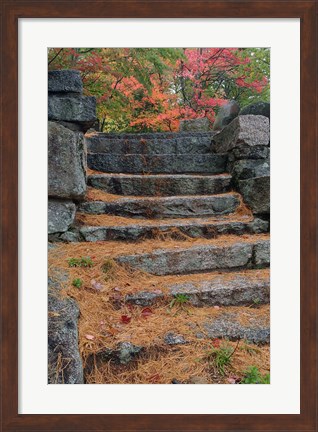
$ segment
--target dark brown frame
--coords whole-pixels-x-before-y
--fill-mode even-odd
[[[9,431],[172,431],[245,430],[282,431],[317,431],[317,371],[316,366],[317,306],[317,236],[317,80],[317,4],[315,0],[302,1],[298,0],[265,1],[239,0],[234,1],[194,0],[81,0],[74,1],[52,0],[2,0],[1,31],[1,64],[2,68],[1,103],[2,112],[1,179],[2,252],[1,257],[2,340],[1,375],[2,431]],[[68,18],[208,18],[301,18],[301,24],[301,411],[300,415],[18,415],[18,126],[18,18]]]

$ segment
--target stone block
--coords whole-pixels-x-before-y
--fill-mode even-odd
[[[257,177],[244,180],[240,180],[238,183],[238,188],[243,197],[244,202],[249,206],[254,214],[270,214],[270,176],[265,176],[263,177]]]
[[[73,70],[56,70],[48,72],[48,89],[49,93],[77,93],[81,94],[83,91],[83,86],[81,76],[79,71]]]
[[[54,272],[54,276],[50,275],[48,283],[48,384],[84,384],[82,359],[79,352],[78,341],[78,329],[77,327],[79,315],[79,308],[74,299],[60,296],[60,291],[63,283],[67,281],[67,276],[59,270]]]
[[[60,198],[80,199],[84,197],[86,192],[86,156],[84,146],[83,134],[78,132],[73,132],[57,123],[49,122],[48,127],[48,196]]]
[[[258,102],[249,105],[241,109],[239,115],[261,115],[270,118],[270,103],[266,102]]]
[[[270,174],[270,167],[269,160],[258,159],[256,160],[248,159],[246,160],[242,159],[234,162],[231,172],[234,181],[236,182],[240,180],[256,177],[269,176]]]
[[[230,151],[235,148],[261,146],[268,146],[270,134],[269,127],[269,122],[268,117],[251,115],[244,115],[236,118],[219,133],[214,136],[214,150],[218,153],[225,153]]]
[[[96,121],[96,101],[95,97],[85,96],[49,96],[48,101],[48,119],[52,121],[60,121],[80,124],[83,132],[89,129]]]
[[[73,222],[75,217],[76,206],[72,201],[64,200],[55,200],[49,199],[48,206],[48,233],[51,234],[59,232],[66,232]]]

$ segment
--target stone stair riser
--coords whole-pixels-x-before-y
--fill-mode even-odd
[[[97,132],[87,137],[103,140],[108,140],[110,139],[118,141],[145,140],[157,140],[178,139],[195,138],[199,139],[204,138],[212,138],[216,135],[215,131],[209,130],[211,131],[204,131],[164,132],[153,132],[129,133],[108,132],[110,133]]]
[[[130,173],[134,174],[143,173],[170,173],[168,174],[178,173],[182,174],[187,173],[201,173],[220,174],[226,172],[227,159],[227,155],[223,154],[165,154],[152,156],[136,154],[123,155],[96,153],[87,153],[87,163],[89,168],[98,171],[112,173]]]
[[[81,204],[78,209],[81,212],[92,214],[109,214],[141,218],[167,218],[180,217],[184,218],[189,217],[216,216],[232,213],[238,208],[240,201],[236,195],[228,194],[223,195],[196,197],[159,197],[155,199],[145,198],[124,198],[114,201],[107,202],[101,201],[88,201]]]
[[[214,238],[220,235],[230,234],[237,235],[259,233],[264,233],[268,231],[268,222],[258,219],[251,222],[213,222],[204,224],[189,222],[189,224],[181,224],[176,223],[168,225],[138,225],[138,222],[134,225],[112,226],[85,226],[80,229],[81,238],[85,241],[90,242],[115,240],[130,241],[135,241],[150,238],[154,238],[161,234],[169,234],[173,238],[179,238],[183,234],[192,238]],[[176,228],[178,231],[174,232]]]
[[[87,148],[90,153],[126,154],[146,154],[150,155],[167,154],[189,154],[212,153],[212,136],[200,137],[190,136],[188,137],[164,139],[160,138],[116,139],[97,137],[86,138]]]
[[[100,189],[108,193],[123,195],[160,196],[164,196],[206,194],[213,194],[224,193],[230,190],[231,184],[231,176],[227,175],[212,176],[170,175],[127,175],[125,176],[101,174],[102,175],[90,175],[88,178],[88,185],[95,188]]]

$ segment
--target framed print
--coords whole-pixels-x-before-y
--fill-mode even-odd
[[[193,1],[185,2],[147,1],[34,2],[13,0],[2,2],[2,137],[1,168],[2,264],[2,427],[4,431],[47,430],[316,430],[316,389],[317,183],[316,1],[246,2]]]

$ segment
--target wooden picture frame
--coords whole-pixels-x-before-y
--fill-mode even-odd
[[[317,431],[316,407],[317,403],[317,371],[316,366],[317,350],[317,236],[317,102],[317,14],[317,4],[315,0],[301,1],[222,1],[204,0],[176,1],[158,0],[89,0],[85,1],[33,0],[2,0],[2,17],[1,34],[2,38],[1,109],[2,114],[1,143],[1,211],[2,222],[1,287],[2,350],[1,357],[1,377],[2,431],[57,431],[61,430],[94,431],[100,430],[117,431],[171,431],[240,430]],[[18,18],[59,18],[243,18],[300,18],[301,24],[301,409],[299,415],[131,415],[30,415],[18,414]]]

